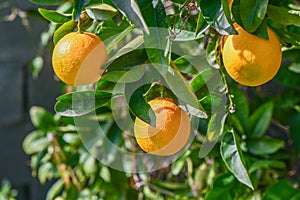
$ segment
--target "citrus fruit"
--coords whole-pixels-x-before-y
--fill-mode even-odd
[[[174,103],[172,99],[166,98],[156,98],[148,102],[154,112],[156,117],[156,126],[154,127],[150,125],[138,118],[136,118],[134,126],[134,133],[138,144],[145,152],[156,155],[164,156],[168,156],[176,153],[184,147],[187,142],[190,135],[190,121],[187,112],[181,109]]]
[[[278,39],[272,30],[268,26],[268,33],[269,39],[267,40],[257,36],[251,34],[244,30],[241,26],[234,22],[234,25],[239,35],[230,35],[225,37],[225,41],[222,50],[222,54],[224,66],[229,75],[236,81],[241,84],[247,86],[258,86],[263,84],[271,80],[275,76],[279,69],[281,64],[282,54],[280,43]]]
[[[54,71],[58,78],[67,84],[72,85],[82,85],[91,84],[99,80],[103,71],[101,68],[106,62],[108,57],[105,45],[104,44],[99,37],[94,34],[89,33],[85,32],[83,33],[71,32],[60,39],[54,48],[52,58],[52,63]]]

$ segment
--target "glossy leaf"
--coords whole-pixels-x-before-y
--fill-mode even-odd
[[[112,0],[112,1],[115,5],[123,14],[124,15],[138,27],[143,29],[146,33],[149,33],[149,29],[145,21],[138,5],[134,0]]]
[[[264,134],[268,127],[272,118],[274,104],[271,102],[267,102],[261,106],[251,115],[247,124],[248,125],[247,128],[248,136],[252,138],[255,138],[260,137]]]
[[[267,13],[270,18],[277,23],[285,25],[291,25],[300,26],[300,11],[298,10],[290,10],[286,8],[282,7],[278,7],[273,5],[268,5]]]
[[[54,45],[58,44],[57,43],[62,37],[71,32],[76,28],[77,24],[78,23],[76,23],[72,20],[71,20],[67,22],[62,25],[54,32],[53,39]]]
[[[196,37],[202,34],[209,28],[209,24],[206,22],[202,13],[201,11],[198,16],[197,24],[195,32]]]
[[[77,116],[81,116],[86,114],[97,109],[98,108],[104,105],[110,100],[111,96],[111,94],[107,92],[99,91],[83,91],[79,92],[75,92],[66,94],[61,96],[57,98],[57,102],[55,106],[55,109],[60,115],[65,116],[73,117]]]
[[[150,1],[146,9],[143,10],[143,14],[148,17],[146,18],[145,18],[148,25],[152,27],[149,32],[149,34],[145,34],[144,37],[146,51],[149,59],[151,63],[153,63],[156,68],[161,68],[157,71],[163,72],[161,73],[165,74],[170,63],[168,58],[166,54],[165,56],[165,51],[167,47],[168,43],[167,36],[168,38],[169,34],[167,27],[166,19],[166,15],[164,7],[161,1],[158,1],[157,4],[153,5]]]
[[[67,1],[68,0],[28,0],[31,2],[35,4],[42,5],[58,5],[63,3]]]
[[[283,140],[276,139],[271,137],[266,136],[264,137],[263,137],[258,140],[256,139],[247,141],[247,147],[250,153],[254,154],[255,155],[264,155],[271,154],[276,152],[280,149],[284,147],[285,144]]]
[[[198,74],[196,73],[198,73],[197,69],[192,65],[199,60],[199,58],[198,56],[186,55],[185,55],[180,57],[175,60],[174,59],[174,63],[179,70],[184,73]],[[192,61],[194,62],[191,62]]]
[[[119,70],[115,70],[109,71],[102,76],[102,78],[112,82],[124,83],[133,82],[140,80],[143,76],[145,72],[145,66],[142,66],[131,69],[130,71]]]
[[[107,4],[96,4],[94,5],[90,5],[86,7],[86,11],[89,16],[93,19],[101,21],[106,20],[115,16],[118,12],[118,10],[111,6]]]
[[[39,8],[38,10],[41,15],[46,19],[52,22],[59,23],[63,23],[67,22],[72,18],[70,17],[69,17],[57,12],[58,11],[43,9],[44,8]]]
[[[222,0],[201,0],[200,5],[201,10],[203,14],[203,17],[209,25],[210,25],[215,29],[222,35],[236,34],[237,33],[233,27],[232,24],[231,19],[226,17],[223,8],[221,1]]]
[[[144,94],[148,88],[147,86],[142,86],[134,92],[130,98],[129,102],[129,106],[130,110],[134,115],[152,126],[156,126],[156,117],[154,112],[151,108],[149,104],[145,101],[144,96]],[[125,90],[126,93],[129,93],[130,87],[126,87]]]
[[[241,19],[242,21],[244,26],[243,26],[245,30],[252,33],[257,30],[257,29],[264,19],[267,12],[268,4],[268,0],[250,0],[252,1],[246,0],[241,0],[240,3],[240,11]]]
[[[181,100],[186,104],[187,104],[186,109],[190,114],[200,118],[207,118],[207,114],[205,113],[203,108],[199,102],[195,94],[186,82],[186,81],[182,75],[176,70],[170,67],[164,77],[166,82],[167,82],[169,88],[174,94],[177,98]]]
[[[227,167],[239,181],[252,189],[254,189],[247,170],[243,155],[241,151],[239,142],[233,130],[226,132],[225,134],[223,140],[222,138],[221,147],[221,156]]]
[[[110,71],[111,70],[129,70],[133,68],[144,64],[148,58],[146,53],[145,49],[137,49],[132,51],[118,57],[114,59],[113,60],[107,67],[106,70]]]

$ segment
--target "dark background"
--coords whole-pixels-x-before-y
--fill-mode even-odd
[[[12,13],[12,8],[25,11],[36,7],[27,0],[0,0],[0,92],[1,96],[0,101],[0,181],[7,178],[12,184],[13,188],[18,190],[18,199],[23,200],[38,200],[45,199],[45,195],[49,185],[41,185],[37,178],[32,177],[29,165],[29,157],[24,152],[22,148],[22,143],[25,136],[34,129],[29,119],[29,110],[31,106],[35,105],[44,107],[52,112],[55,99],[59,94],[59,85],[53,78],[53,72],[51,66],[51,56],[49,50],[44,53],[44,67],[37,79],[33,79],[29,65],[30,61],[37,53],[40,40],[40,34],[48,28],[46,23],[32,17],[26,17],[29,22],[29,27],[24,26],[20,17],[18,16],[12,21],[5,21],[4,18]]]

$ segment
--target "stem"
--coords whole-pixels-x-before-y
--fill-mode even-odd
[[[66,156],[63,151],[60,145],[56,136],[57,135],[51,134],[51,139],[53,150],[53,155],[54,159],[58,166],[58,168],[65,183],[67,189],[70,188],[71,184],[71,179],[79,192],[82,188],[82,187],[72,167],[67,165],[65,162],[66,158]]]

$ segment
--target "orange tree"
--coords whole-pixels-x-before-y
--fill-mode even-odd
[[[66,84],[62,82],[63,94],[56,99],[55,114],[35,105],[30,111],[31,120],[36,129],[25,138],[23,145],[25,152],[31,155],[32,174],[40,180],[41,184],[54,179],[54,183],[47,193],[47,199],[238,199],[300,199],[298,168],[300,109],[300,56],[300,3],[295,0],[166,0],[29,0],[42,7],[30,14],[49,20],[49,29],[43,34],[40,53],[32,62],[33,75],[37,75],[41,68],[42,48],[53,48],[53,67],[58,78],[71,81]],[[85,38],[86,34],[101,38],[91,45]],[[74,80],[82,78],[87,82],[76,84]]]

